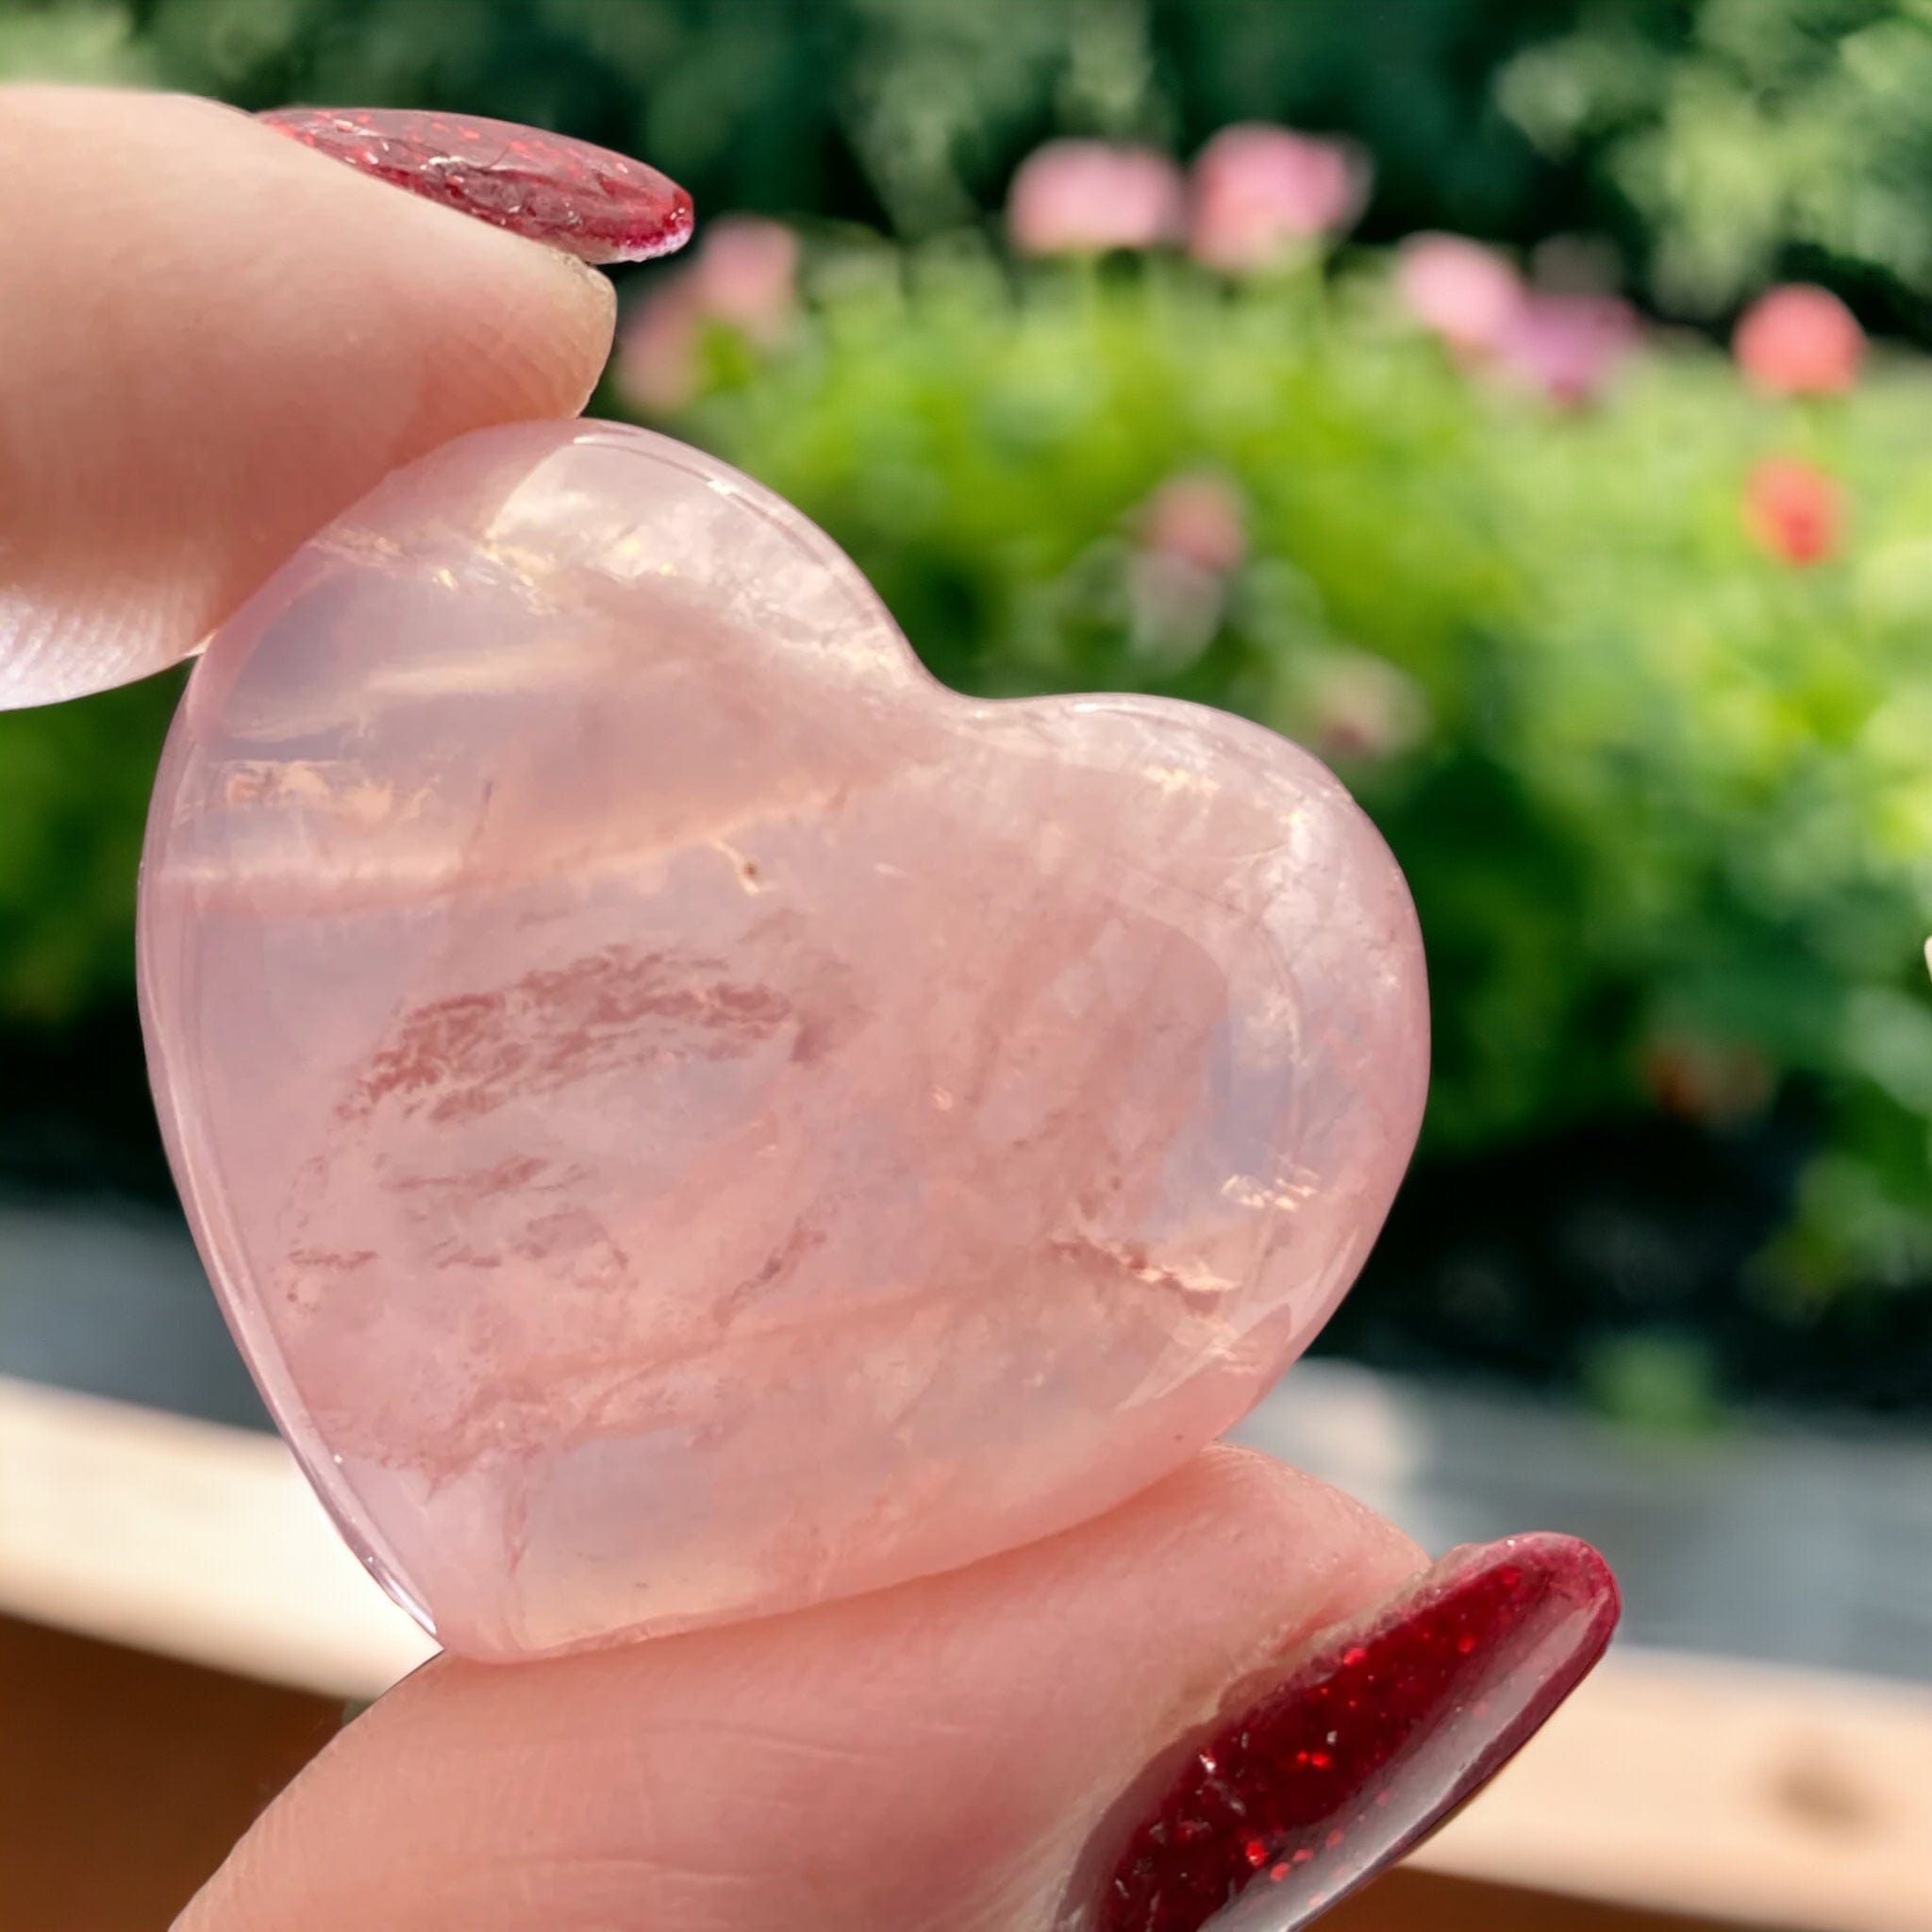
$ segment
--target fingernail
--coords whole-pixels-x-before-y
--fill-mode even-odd
[[[1397,1858],[1484,1785],[1542,1724],[1602,1655],[1619,1615],[1618,1587],[1600,1554],[1574,1539],[1539,1533],[1454,1552],[1408,1594],[1358,1627],[1329,1638],[1258,1688],[1252,1681],[1228,1701],[1231,1709],[1158,1760],[1096,1834],[1085,1872],[1105,1874],[1095,1902],[1065,1923],[1101,1932],[1294,1932]]]
[[[642,163],[585,142],[511,123],[419,110],[288,108],[260,114],[262,123],[356,169],[444,206],[594,263],[633,262],[674,252],[689,240],[694,221],[691,196],[669,178]]]

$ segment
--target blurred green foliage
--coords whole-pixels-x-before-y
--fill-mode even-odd
[[[1925,0],[1635,0],[1590,8],[1574,31],[1519,52],[1501,73],[1498,97],[1507,113],[1552,158],[1581,168],[1606,195],[1623,202],[1623,225],[1657,303],[1691,317],[1721,313],[1781,270],[1837,279],[1899,325],[1924,329],[1924,298],[1932,291],[1932,202],[1924,190],[1932,163],[1932,9]]]
[[[58,1028],[131,993],[134,883],[148,793],[180,678],[159,677],[80,703],[28,711],[0,711],[0,1028]]]
[[[700,207],[853,216],[924,235],[997,203],[1018,159],[1055,130],[1132,136],[1191,146],[1228,120],[1257,115],[1356,131],[1377,151],[1391,219],[1406,226],[1428,220],[1503,233],[1545,225],[1557,174],[1491,99],[1491,77],[1515,53],[1570,28],[1589,11],[1579,0],[0,0],[0,73],[132,80],[205,92],[252,108],[291,101],[450,107],[556,126],[648,157],[694,191]]]
[[[553,125],[648,156],[695,191],[700,207],[860,218],[914,238],[954,225],[996,204],[1018,159],[1055,131],[1134,137],[1188,151],[1227,121],[1254,117],[1355,134],[1375,153],[1379,176],[1372,235],[1435,226],[1527,242],[1575,226],[1614,234],[1634,282],[1668,313],[1718,316],[1774,275],[1797,273],[1836,284],[1891,326],[1920,334],[1931,288],[1932,8],[1925,0],[0,0],[0,73],[178,86],[256,108],[292,100],[445,106]]]
[[[1607,1417],[1650,1435],[1701,1436],[1720,1426],[1724,1410],[1712,1383],[1708,1354],[1693,1340],[1680,1335],[1639,1333],[1603,1337],[1590,1352],[1585,1365],[1584,1385],[1593,1407]]]
[[[740,463],[819,519],[856,557],[941,677],[983,693],[1133,687],[1230,706],[1328,751],[1389,835],[1416,890],[1439,993],[1429,1152],[1457,1155],[1626,1108],[1668,1107],[1716,1128],[1763,1110],[1784,1080],[1814,1084],[1825,1111],[1824,1150],[1806,1173],[1799,1219],[1774,1257],[1778,1292],[1807,1296],[1853,1280],[1913,1285],[1932,1274],[1932,1004],[1920,948],[1932,924],[1932,367],[1900,358],[1836,401],[1767,403],[1713,349],[1675,343],[1641,355],[1606,407],[1568,411],[1471,377],[1399,314],[1378,257],[1240,291],[1162,259],[1112,271],[1050,264],[1018,277],[976,243],[835,250],[793,345],[767,361],[714,330],[707,391],[672,426]],[[1229,480],[1245,505],[1249,553],[1208,615],[1150,602],[1136,519],[1164,481],[1198,471]],[[1841,555],[1802,570],[1753,541],[1741,508],[1754,465],[1774,451],[1806,456],[1848,490],[1851,535]]]
[[[1418,1190],[1437,1218],[1484,1160],[1514,1160],[1550,1191],[1571,1145],[1683,1150],[1802,1141],[1730,1265],[1686,1239],[1624,1275],[1697,1274],[1798,1334],[1824,1309],[1932,1305],[1932,1008],[1918,950],[1932,920],[1932,376],[1894,352],[1842,401],[1774,404],[1750,395],[1707,337],[1655,341],[1602,407],[1568,412],[1472,377],[1397,314],[1378,251],[1238,289],[1165,260],[1012,271],[987,238],[1015,165],[1056,132],[1130,137],[1182,153],[1247,116],[1356,135],[1376,164],[1370,242],[1433,226],[1537,244],[1588,231],[1660,313],[1713,324],[1779,273],[1829,281],[1894,333],[1924,337],[1932,267],[1932,0],[0,0],[0,74],[188,87],[252,108],[291,100],[445,106],[548,125],[647,156],[695,190],[702,213],[755,208],[808,218],[813,299],[781,352],[710,330],[702,394],[671,424],[789,494],[850,549],[942,677],[983,692],[1137,687],[1231,705],[1325,749],[1388,832],[1417,891],[1437,985],[1438,1073]],[[125,1008],[140,814],[176,681],[0,721],[0,1041]],[[1727,1313],[1627,1308],[1637,1337],[1566,1357],[1608,1406],[1632,1413],[1702,1413],[1707,1372],[1684,1325],[1718,1333]],[[1801,571],[1753,543],[1740,508],[1753,465],[1773,453],[1809,458],[1844,489],[1849,535],[1826,561]],[[1234,488],[1246,515],[1246,558],[1212,588],[1149,571],[1144,507],[1166,481],[1198,472]],[[1478,1228],[1460,1287],[1477,1326],[1513,1295],[1511,1360],[1533,1360],[1591,1270],[1554,1233],[1497,1289]],[[1895,1331],[1859,1317],[1874,1357]]]

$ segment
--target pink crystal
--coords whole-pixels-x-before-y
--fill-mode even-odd
[[[555,424],[482,431],[403,472],[298,554],[213,641],[184,699],[155,798],[142,891],[142,985],[157,1091],[184,1196],[234,1329],[297,1455],[368,1565],[453,1648],[490,1657],[539,1654],[800,1605],[958,1564],[1099,1512],[1175,1465],[1241,1415],[1306,1343],[1360,1266],[1412,1145],[1426,1075],[1423,967],[1408,894],[1382,841],[1326,770],[1268,731],[1204,708],[1128,696],[974,703],[932,683],[853,565],[792,508],[712,459],[643,430]]]

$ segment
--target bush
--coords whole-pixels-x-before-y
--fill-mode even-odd
[[[1724,313],[1772,274],[1795,270],[1838,282],[1895,326],[1924,336],[1925,296],[1932,291],[1932,208],[1924,191],[1932,143],[1924,105],[1932,80],[1932,18],[1919,0],[1632,0],[1590,10],[1576,28],[1524,48],[1501,68],[1497,102],[1549,158],[1591,182],[1600,209],[1618,223],[1653,299],[1673,314],[1704,317]]]
[[[1591,1385],[1624,1410],[1695,1412],[1710,1347],[1731,1384],[1819,1392],[1835,1349],[1873,1366],[1857,1387],[1924,1403],[1932,1381],[1932,1016],[1917,949],[1932,923],[1932,678],[1922,641],[1932,608],[1932,381],[1912,355],[1869,358],[1850,314],[1813,289],[1755,310],[1735,367],[1703,336],[1638,338],[1621,303],[1562,289],[1628,282],[1663,312],[1717,324],[1774,272],[1803,271],[1904,334],[1921,333],[1932,275],[1919,77],[1932,73],[1932,26],[1916,0],[1386,0],[1368,36],[1353,5],[1241,0],[0,0],[0,79],[31,73],[188,86],[251,107],[297,98],[448,106],[539,122],[648,155],[695,189],[712,241],[696,273],[654,268],[609,407],[647,412],[789,494],[853,551],[941,676],[984,693],[1128,686],[1241,708],[1329,755],[1388,832],[1415,886],[1433,958],[1439,1044],[1423,1163],[1376,1265],[1400,1275],[1350,1301],[1336,1332],[1388,1359],[1410,1344]],[[0,1084],[32,1091],[10,1146],[86,1142],[40,1130],[49,1065],[63,1106],[125,1131],[139,1095],[127,1039],[131,875],[143,798],[173,684],[0,722]],[[1039,141],[1070,132],[1195,150],[1332,202],[1315,229],[1345,227],[1367,179],[1359,152],[1237,152],[1209,139],[1229,120],[1286,115],[1364,142],[1375,162],[1366,237],[1439,225],[1535,243],[1540,293],[1467,242],[1330,258],[1318,233],[1248,277],[1214,278],[1171,256],[1011,267],[985,220]],[[1161,229],[1164,161],[1085,150],[1100,206]],[[807,303],[791,305],[792,244],[743,226],[727,252],[716,207],[814,215]],[[1049,230],[1091,217],[1027,162]],[[1237,178],[1216,260],[1242,270],[1246,190]],[[1469,322],[1500,287],[1511,301],[1503,336]]]
[[[176,674],[75,704],[23,712],[0,711],[0,1030],[59,1028],[90,1017],[102,1007],[127,1003],[132,996],[133,891],[146,803],[180,678]],[[10,1107],[38,1096],[8,1095]]]
[[[1920,0],[1377,0],[1372,29],[1351,0],[0,0],[0,74],[145,82],[208,92],[250,108],[305,101],[436,106],[533,121],[644,155],[693,189],[702,213],[727,208],[859,218],[917,239],[997,205],[1020,158],[1055,131],[1142,139],[1191,149],[1226,122],[1261,117],[1352,134],[1374,150],[1381,174],[1371,233],[1441,226],[1529,242],[1578,226],[1615,234],[1633,281],[1666,313],[1717,317],[1774,274],[1796,271],[1838,285],[1894,328],[1920,334],[1932,280],[1932,208],[1923,191],[1932,142],[1923,104],[1932,78],[1932,25]]]
[[[1000,200],[1014,165],[1039,141],[1058,130],[1193,143],[1227,121],[1262,115],[1349,129],[1377,148],[1395,221],[1455,223],[1500,233],[1547,223],[1565,177],[1491,101],[1491,77],[1511,55],[1573,26],[1585,11],[1576,0],[1379,0],[1372,34],[1353,0],[0,0],[0,75],[136,80],[208,93],[252,108],[297,101],[441,107],[552,125],[644,156],[692,189],[702,212],[727,208],[860,217],[914,236],[955,225]]]
[[[1383,257],[1227,285],[1164,258],[1111,268],[1052,262],[1015,275],[975,243],[916,251],[840,247],[818,261],[807,311],[773,354],[715,322],[700,334],[700,391],[671,422],[798,503],[854,554],[941,677],[984,694],[1133,687],[1241,709],[1327,752],[1383,826],[1414,884],[1434,966],[1439,1048],[1424,1157],[1464,1156],[1622,1111],[1670,1111],[1720,1132],[1762,1114],[1794,1083],[1817,1096],[1822,1138],[1767,1277],[1794,1296],[1932,1276],[1932,1010],[1920,947],[1932,927],[1932,671],[1923,643],[1932,618],[1932,369],[1893,357],[1843,399],[1770,399],[1747,390],[1726,358],[1695,341],[1651,344],[1596,406],[1566,407],[1465,366],[1400,312]],[[1240,518],[1239,556],[1203,570],[1163,528],[1175,490],[1224,493]]]

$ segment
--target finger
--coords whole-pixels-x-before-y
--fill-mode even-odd
[[[0,89],[0,707],[47,701],[142,676],[187,654],[303,538],[362,494],[391,469],[474,426],[575,413],[593,385],[608,347],[613,304],[604,278],[557,251],[385,186],[230,109],[190,98],[50,89]]]
[[[795,1615],[534,1665],[494,1668],[442,1659],[399,1688],[344,1734],[273,1807],[182,1922],[179,1932],[315,1932],[358,1924],[418,1932],[1038,1932],[1056,1925],[1190,1932],[1201,1918],[1149,1915],[1148,1884],[1173,1901],[1281,1867],[1282,1899],[1306,1905],[1382,1857],[1465,1792],[1582,1672],[1607,1632],[1599,1562],[1553,1538],[1476,1568],[1517,1607],[1515,1624],[1474,1616],[1467,1582],[1451,1583],[1458,1623],[1415,1584],[1422,1557],[1399,1533],[1329,1489],[1245,1453],[1216,1450],[1107,1518],[961,1572]],[[1152,1828],[1178,1807],[1202,1825]],[[1345,1641],[1312,1634],[1368,1616]],[[1381,1625],[1373,1612],[1393,1595],[1404,1607]],[[1196,1861],[1190,1871],[1166,1870],[1177,1847]]]

